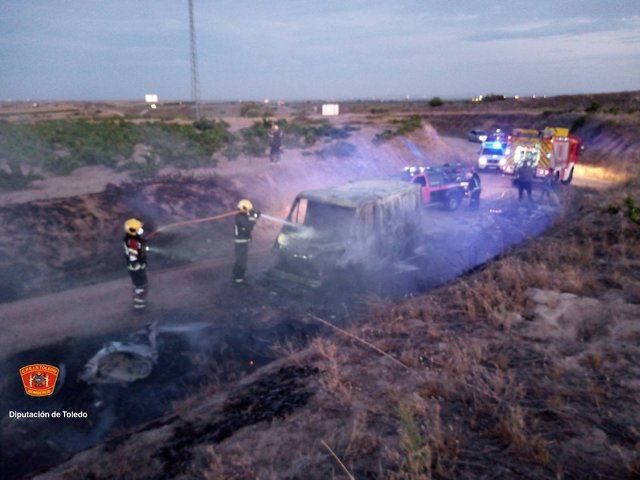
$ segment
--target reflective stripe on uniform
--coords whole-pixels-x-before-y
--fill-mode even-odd
[[[248,243],[252,240],[250,239],[241,239],[237,238],[233,240],[235,241],[233,242],[238,243]]]
[[[129,263],[128,268],[130,271],[136,271],[147,268],[146,267],[146,265],[136,264],[130,264]]]

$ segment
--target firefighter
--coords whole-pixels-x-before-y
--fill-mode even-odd
[[[142,222],[135,218],[130,218],[124,223],[125,235],[123,240],[128,270],[133,284],[133,308],[140,311],[146,307],[146,300],[148,292],[148,284],[146,272],[146,255],[148,248],[147,243],[142,236],[144,232]]]
[[[270,134],[270,163],[276,163],[279,161],[281,152],[282,136],[278,124],[273,124]]]
[[[232,279],[235,284],[243,284],[245,281],[245,275],[248,256],[249,244],[252,239],[252,231],[255,226],[257,221],[260,216],[260,212],[254,209],[250,200],[246,199],[241,199],[237,206],[239,211],[235,217],[234,243],[235,245],[235,263],[233,268]]]
[[[532,188],[534,173],[534,169],[530,160],[526,159],[518,169],[517,172],[517,177],[518,197],[521,202],[523,198],[523,192],[526,191],[530,202],[533,201],[532,196]]]
[[[557,184],[557,178],[553,169],[554,168],[549,168],[542,187],[542,192],[540,196],[540,201],[546,200],[549,204],[554,204],[555,202],[552,197],[552,194]]]
[[[479,176],[475,168],[473,171],[467,187],[467,191],[470,199],[469,204],[469,208],[475,210],[479,209],[481,189],[481,181]]]

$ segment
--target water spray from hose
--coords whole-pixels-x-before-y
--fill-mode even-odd
[[[283,219],[266,214],[262,213],[260,217],[261,218],[277,223],[285,224],[286,225],[292,227],[299,227],[299,225],[294,224],[284,219]]]
[[[293,230],[286,233],[291,238],[295,238],[300,240],[309,239],[313,238],[315,235],[315,231],[313,227],[301,224],[295,224],[287,220],[276,217],[271,216],[267,214],[261,214],[261,218],[264,218],[275,223],[283,224],[291,228]]]

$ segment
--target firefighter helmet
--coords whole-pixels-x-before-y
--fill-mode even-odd
[[[253,206],[251,201],[247,199],[244,199],[240,200],[237,206],[237,207],[240,211],[247,212],[253,210]]]
[[[126,233],[130,235],[137,235],[135,234],[141,235],[143,232],[143,223],[139,220],[135,218],[131,218],[126,220],[124,224],[124,228]]]

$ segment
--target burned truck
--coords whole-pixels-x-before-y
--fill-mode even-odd
[[[421,219],[421,193],[418,185],[397,181],[357,181],[333,188],[305,191],[297,195],[284,225],[275,242],[276,265],[272,272],[277,277],[315,287],[336,279],[357,282],[366,277],[366,273],[388,262],[408,255],[419,235]]]

